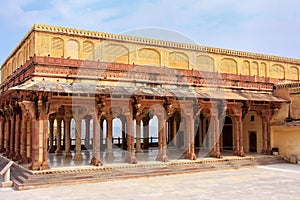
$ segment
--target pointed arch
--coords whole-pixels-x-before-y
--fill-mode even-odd
[[[205,55],[198,55],[196,58],[196,66],[197,70],[203,71],[214,72],[215,70],[214,59],[212,57]]]
[[[67,44],[67,57],[69,57],[73,59],[79,59],[79,42],[76,40],[69,40]]]
[[[219,72],[224,73],[233,74],[237,74],[237,64],[236,60],[235,60],[231,58],[223,58],[221,61],[221,66],[219,70]]]
[[[189,68],[189,59],[187,55],[183,53],[179,52],[171,52],[170,54],[169,52],[168,66],[172,68],[187,69]]]
[[[259,70],[258,63],[254,61],[254,62],[251,63],[251,75],[254,76],[258,76],[259,74]]]
[[[278,64],[275,64],[271,66],[270,71],[270,76],[273,78],[284,79],[285,77],[285,71],[283,66]]]
[[[246,60],[244,60],[243,63],[241,73],[243,75],[250,75],[250,62]]]
[[[142,65],[146,65],[161,66],[161,57],[160,52],[154,49],[148,48],[143,48],[138,51],[138,60],[137,64]]]
[[[94,60],[94,43],[90,41],[84,41],[83,44],[83,59]]]
[[[51,55],[52,57],[56,57],[59,58],[64,57],[64,43],[63,39],[55,37],[56,38],[52,38],[51,45]]]
[[[267,72],[266,71],[267,67],[266,69],[266,63],[262,62],[259,67],[259,76],[263,77],[267,77]]]
[[[288,79],[297,80],[299,80],[299,71],[298,67],[294,66],[290,66],[292,67],[289,67],[288,74]]]
[[[128,48],[122,45],[116,44],[110,44],[106,46],[105,47],[104,51],[105,61],[110,62],[120,63],[127,64],[129,63],[129,52]]]

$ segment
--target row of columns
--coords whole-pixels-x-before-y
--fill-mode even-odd
[[[44,109],[46,108],[45,102],[40,98],[37,102],[27,101],[22,102],[14,108],[8,106],[1,110],[0,125],[0,152],[5,154],[5,156],[24,163],[31,161],[31,169],[48,169],[48,120],[50,121],[49,136],[49,149],[53,149],[53,123],[55,118],[47,113]],[[70,113],[65,113],[61,115],[56,114],[57,125],[58,129],[57,136],[57,146],[54,153],[62,154],[61,141],[61,128],[62,121],[64,121],[65,153],[65,157],[70,157],[71,153],[70,149],[71,145],[70,128],[71,119],[74,117],[76,124],[75,160],[82,160],[81,149],[81,120],[85,118],[86,112],[80,112],[80,108]],[[144,117],[137,118],[137,136],[136,149],[134,140],[133,131],[134,126],[132,116],[128,115],[124,115],[123,121],[127,122],[122,124],[122,140],[126,141],[127,153],[126,161],[130,163],[136,163],[135,150],[140,153],[141,149],[141,135],[140,128],[142,119],[144,125],[143,130],[144,134],[149,135],[147,128],[149,123],[149,119]],[[162,113],[156,113],[158,120],[158,138],[158,151],[157,160],[164,161],[168,161],[167,150],[167,136],[168,134],[169,141],[174,139],[177,144],[176,134],[178,129],[178,121],[171,117],[167,117]],[[209,127],[209,141],[212,148],[210,154],[213,157],[221,157],[220,142],[221,123],[224,110],[212,109],[208,111],[211,124]],[[195,121],[193,113],[189,110],[184,114],[185,120],[185,149],[186,147],[185,157],[191,159],[196,159],[195,148]],[[95,113],[90,116],[89,120],[93,119],[93,155],[92,164],[97,165],[101,165],[100,156],[101,141],[103,141],[103,134],[100,133],[103,131],[102,116]],[[234,153],[240,156],[244,156],[243,139],[242,115],[238,113],[233,115],[234,141]],[[262,115],[263,123],[263,141],[264,153],[268,153],[270,146],[269,114]],[[107,124],[107,153],[112,153],[112,122],[113,118],[106,116]],[[89,138],[89,123],[86,123],[86,128],[87,138]],[[169,125],[167,133],[166,128],[167,120]],[[125,148],[125,142],[122,142],[123,148]],[[36,105],[39,109],[36,113]],[[126,137],[125,134],[125,127],[126,129]]]

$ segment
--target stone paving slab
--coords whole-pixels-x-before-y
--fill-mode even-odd
[[[265,200],[272,199],[300,199],[299,191],[300,185],[300,166],[289,164],[278,164],[276,165],[262,166],[247,168],[243,168],[236,170],[227,170],[203,172],[199,173],[185,174],[148,178],[143,178],[119,181],[104,182],[98,183],[74,185],[59,187],[44,188],[32,190],[16,191],[11,188],[0,188],[0,197],[5,200],[16,199],[29,199],[33,200],[37,199],[41,200],[46,199],[103,199],[107,200],[112,199],[116,200],[121,199],[161,199],[226,199],[261,199]]]

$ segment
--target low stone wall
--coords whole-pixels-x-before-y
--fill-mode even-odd
[[[297,156],[297,160],[300,160],[300,126],[271,126],[271,147],[274,148],[278,148],[279,150],[279,155],[280,155],[289,159],[294,156]]]

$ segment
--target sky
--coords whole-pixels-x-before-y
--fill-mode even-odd
[[[104,32],[133,35],[186,42],[206,46],[260,53],[300,59],[300,0],[294,0],[141,0],[137,1],[131,0],[49,0],[45,1],[33,0],[0,0],[0,45],[0,63],[3,63],[6,58],[32,26],[35,23],[69,27]],[[166,30],[165,33],[175,33],[181,37],[170,37],[166,34],[162,38],[158,30]]]

